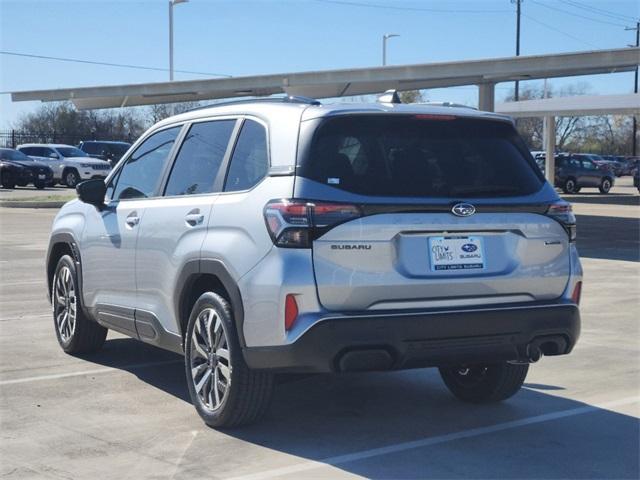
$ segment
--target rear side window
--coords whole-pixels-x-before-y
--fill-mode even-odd
[[[150,197],[154,195],[165,164],[181,127],[173,127],[154,134],[147,138],[131,155],[107,189],[107,197],[116,200]]]
[[[375,196],[460,198],[527,195],[538,191],[543,185],[542,178],[522,141],[511,124],[500,121],[429,115],[363,115],[339,117],[327,120],[319,126],[312,141],[310,153],[300,167],[300,175],[332,187],[358,194]]]
[[[267,134],[265,128],[259,123],[252,120],[245,120],[233,153],[229,169],[225,186],[225,191],[238,191],[250,189],[258,183],[267,173],[269,165],[267,146]]]
[[[165,192],[165,196],[172,196],[210,193],[214,191],[214,184],[223,161],[236,120],[220,120],[209,122],[197,123],[192,125],[181,147],[171,172]]]
[[[98,153],[98,144],[92,143],[86,143],[82,145],[82,150],[90,154],[94,154]]]

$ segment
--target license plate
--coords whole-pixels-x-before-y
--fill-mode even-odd
[[[468,236],[440,236],[438,237],[430,237],[428,244],[430,259],[431,270],[435,271],[450,270],[464,270],[483,269],[485,266],[483,243],[482,237]]]
[[[38,177],[38,179],[43,180],[47,177],[46,176],[45,174],[39,174]]]

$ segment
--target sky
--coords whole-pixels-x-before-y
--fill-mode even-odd
[[[376,66],[381,64],[381,38],[384,33],[400,34],[388,42],[387,63],[395,65],[511,56],[515,54],[515,6],[511,0],[252,0],[192,0],[174,7],[174,69],[209,74],[205,75],[176,72],[175,80],[200,79],[222,74],[234,76]],[[6,92],[28,90],[168,81],[169,72],[83,64],[9,55],[13,53],[58,57],[168,69],[168,0],[90,0],[76,1],[54,0],[0,0],[0,85],[0,129],[10,129],[20,116],[37,108],[38,102],[12,103]],[[625,47],[635,41],[635,31],[625,31],[625,26],[634,26],[640,14],[640,2],[636,0],[522,0],[521,55],[527,55]],[[548,80],[550,87],[556,89],[580,82],[593,94],[633,92],[633,73],[627,73]],[[469,86],[425,91],[425,96],[431,101],[451,101],[473,105],[477,104],[477,87]],[[496,92],[498,102],[512,90],[512,84],[498,84]]]

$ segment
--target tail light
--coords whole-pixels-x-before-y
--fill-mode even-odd
[[[298,308],[297,303],[293,294],[287,294],[285,302],[285,328],[287,331],[291,329],[298,315]]]
[[[575,242],[577,233],[576,230],[576,219],[573,213],[571,204],[564,202],[558,202],[550,205],[546,213],[546,215],[559,222],[565,229],[569,237],[569,242]]]
[[[577,305],[579,305],[581,297],[582,281],[578,281],[575,285],[571,297],[572,301]]]
[[[281,199],[270,201],[264,208],[265,221],[270,235],[276,246],[288,248],[310,248],[312,241],[336,225],[363,216],[360,209],[357,205]]]

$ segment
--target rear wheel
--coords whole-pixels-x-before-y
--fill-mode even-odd
[[[512,364],[504,362],[499,364],[452,367],[443,367],[439,369],[443,381],[454,396],[463,401],[473,403],[489,403],[503,401],[518,392],[524,382],[529,368],[529,364]]]
[[[51,290],[55,331],[59,344],[66,353],[74,354],[79,353],[89,353],[97,351],[102,347],[107,335],[107,329],[86,317],[79,304],[79,293],[75,263],[69,255],[63,255],[58,262],[54,276]]]
[[[607,178],[604,178],[601,183],[599,187],[599,191],[604,194],[605,194],[609,193],[610,189],[611,189],[612,185],[611,179]]]
[[[569,194],[578,193],[579,189],[576,182],[574,178],[569,178],[564,182],[563,189],[564,193]]]
[[[245,363],[238,340],[230,305],[224,298],[214,292],[208,292],[201,295],[192,309],[185,338],[185,364],[188,388],[192,402],[204,422],[212,427],[230,427],[251,423],[257,420],[266,412],[271,399],[273,388],[273,377],[270,373],[251,370]]]

